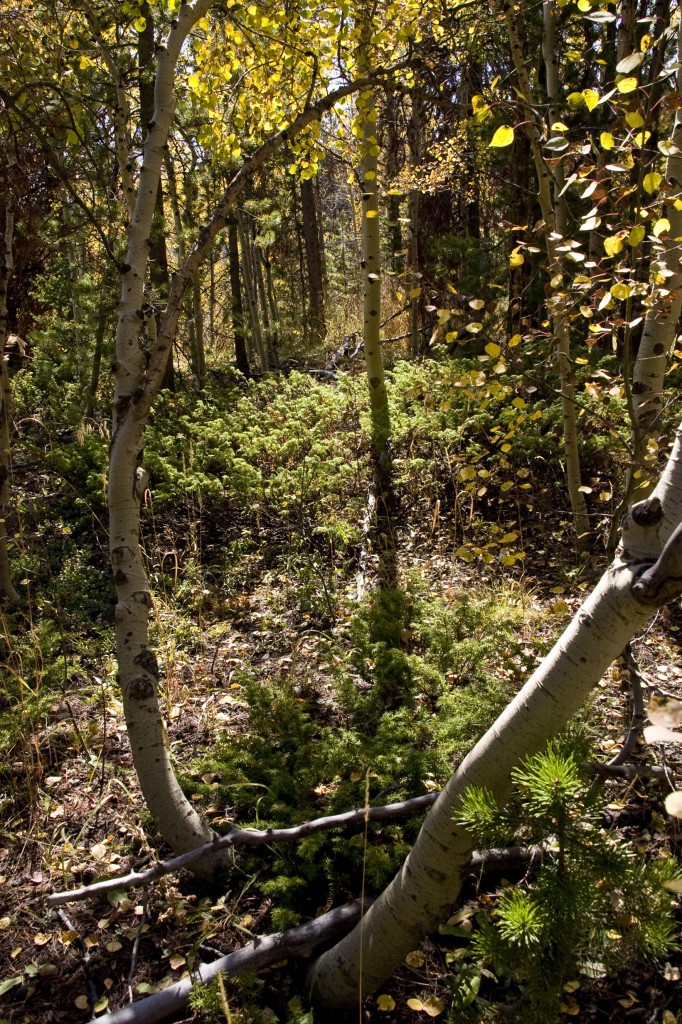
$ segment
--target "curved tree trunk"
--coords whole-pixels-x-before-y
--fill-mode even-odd
[[[636,631],[644,625],[654,610],[678,596],[682,588],[682,430],[681,426],[668,465],[651,499],[634,506],[624,519],[622,543],[617,556],[558,642],[513,701],[473,749],[446,786],[426,820],[404,866],[353,932],[314,964],[309,977],[316,1001],[327,1007],[350,1007],[375,990],[413,948],[448,916],[461,888],[461,873],[474,847],[472,836],[453,821],[469,786],[486,787],[501,804],[510,793],[510,773],[523,759],[540,750],[563,727]]]
[[[181,7],[165,45],[158,50],[153,117],[146,136],[128,236],[126,263],[122,276],[116,340],[116,366],[108,492],[110,551],[117,593],[115,614],[117,658],[127,727],[137,776],[146,802],[161,832],[175,851],[185,851],[209,840],[213,834],[181,791],[174,774],[157,692],[159,672],[156,658],[149,645],[148,620],[152,599],[139,544],[141,503],[148,479],[140,463],[148,407],[147,354],[142,327],[146,305],[145,281],[163,157],[175,109],[173,89],[175,65],[189,31],[211,6],[211,0],[197,0]],[[220,860],[214,858],[199,864],[200,874],[213,875]],[[156,322],[149,336],[156,339]]]

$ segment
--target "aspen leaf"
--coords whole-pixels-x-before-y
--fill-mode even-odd
[[[78,134],[72,129],[68,129],[66,137],[67,145],[78,145],[80,141]]]
[[[611,293],[615,299],[625,299],[629,297],[631,293],[631,289],[629,285],[622,283],[615,283],[611,289]]]
[[[500,355],[501,351],[501,347],[497,344],[490,341],[485,347],[485,352],[490,356],[494,358]]]
[[[602,149],[606,150],[610,150],[614,148],[615,142],[613,135],[609,132],[604,131],[600,135],[600,142]]]
[[[587,108],[590,113],[598,104],[600,99],[599,94],[595,89],[583,89],[582,95]]]
[[[445,1005],[442,1000],[434,996],[430,996],[424,1001],[415,997],[407,1000],[407,1006],[411,1009],[417,1012],[424,1012],[430,1017],[436,1017],[443,1013],[445,1009]]]
[[[671,227],[670,221],[666,218],[662,217],[655,222],[652,229],[653,234],[658,237],[665,232],[670,231]]]
[[[94,1013],[100,1013],[108,1007],[108,996],[103,994],[96,1002],[93,1007]]]
[[[378,1010],[382,1012],[389,1012],[396,1008],[395,1000],[389,994],[383,994],[378,996],[376,1002]]]
[[[611,236],[611,237],[604,239],[604,247],[605,251],[608,256],[614,256],[621,252],[623,248],[623,239],[618,236]]]
[[[405,958],[405,963],[412,968],[421,968],[425,962],[425,956],[421,951],[416,950],[407,954]]]
[[[22,983],[23,979],[23,975],[19,975],[12,978],[7,979],[0,984],[0,996],[5,994],[8,991]]]
[[[378,211],[376,210],[367,210],[365,214],[366,218],[369,219],[374,219],[378,217]]]
[[[51,941],[52,935],[51,933],[41,933],[39,932],[34,935],[33,941],[37,946],[41,946],[45,945]]]
[[[640,113],[636,111],[626,113],[625,120],[629,128],[636,129],[642,127],[645,123],[644,119]]]
[[[680,149],[671,140],[662,140],[657,145],[657,147],[661,153],[667,157],[678,155],[680,153]]]
[[[646,727],[643,732],[646,743],[673,743],[677,744],[682,743],[682,734],[660,726],[656,725]]]
[[[640,49],[643,53],[647,51],[650,47],[652,42],[652,38],[650,34],[646,34],[641,37],[640,43]]]
[[[489,147],[494,148],[502,148],[511,145],[514,139],[514,128],[507,125],[503,125],[498,128],[494,134],[489,144]]]
[[[666,795],[665,804],[666,812],[670,815],[677,818],[682,818],[682,791],[676,791]]]
[[[651,131],[644,131],[642,132],[638,132],[634,140],[636,145],[641,148],[642,146],[646,144],[651,136]]]
[[[144,32],[147,24],[145,16],[140,16],[133,23],[135,28],[138,33]]]
[[[418,298],[421,294],[421,287],[416,287],[411,289],[408,295],[409,298],[412,299]]]
[[[640,52],[634,52],[628,56],[622,59],[616,66],[616,72],[620,74],[628,74],[636,69],[641,63],[643,59],[643,54]]]
[[[561,1001],[560,1006],[561,1011],[570,1016],[577,1016],[580,1012],[580,1007],[578,1003],[571,995],[567,995],[566,998]]]
[[[185,957],[180,954],[175,954],[170,957],[169,962],[172,970],[177,970],[185,965],[186,961]]]
[[[467,324],[465,329],[470,333],[476,334],[480,332],[483,328],[483,324],[479,322],[471,322]]]
[[[628,236],[628,243],[631,247],[635,248],[641,243],[645,236],[645,229],[643,225],[636,225],[631,230]]]
[[[682,702],[674,698],[662,697],[653,696],[650,701],[647,710],[648,716],[653,725],[668,728],[676,728],[682,726]]]
[[[520,344],[522,340],[522,336],[520,334],[516,334],[509,339],[508,344],[510,348],[516,347]]]
[[[628,94],[634,91],[638,88],[638,82],[637,78],[633,76],[622,78],[617,84],[617,89],[622,94]]]
[[[83,1010],[87,1009],[89,1004],[87,995],[79,995],[74,1001],[77,1008]]]
[[[570,610],[565,600],[561,599],[552,604],[550,609],[552,614],[557,615],[561,615],[566,613]]]
[[[662,175],[657,172],[650,172],[645,175],[642,183],[645,190],[650,195],[658,189],[663,179]]]
[[[569,106],[572,110],[575,110],[582,105],[583,102],[585,102],[585,98],[582,92],[571,92],[567,97],[567,102]]]
[[[509,263],[511,267],[515,267],[520,266],[525,262],[525,258],[521,252],[520,254],[519,247],[516,247],[511,253],[509,257]]]

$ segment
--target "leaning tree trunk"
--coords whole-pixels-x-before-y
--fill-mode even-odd
[[[8,293],[9,281],[13,268],[14,209],[12,200],[9,196],[0,207],[0,214],[4,214],[0,221],[4,221],[2,237],[3,241],[0,266],[0,600],[14,602],[20,597],[12,584],[9,559],[6,518],[9,501],[9,487],[11,470],[10,453],[11,389],[5,351],[8,334]]]
[[[565,228],[560,206],[559,218],[552,191],[558,184],[558,170],[550,172],[542,153],[540,124],[533,113],[533,98],[517,22],[517,12],[514,4],[505,1],[505,14],[512,56],[516,72],[519,91],[526,109],[524,125],[531,147],[538,183],[538,196],[545,228],[545,241],[551,292],[547,304],[553,325],[554,351],[560,379],[566,480],[573,513],[573,523],[580,544],[584,543],[589,535],[589,518],[584,494],[581,489],[581,477],[575,399],[575,377],[570,359],[569,329],[570,325],[567,295],[563,285],[563,273],[558,246]],[[553,26],[553,20],[545,18],[545,41]],[[551,86],[554,64],[550,61],[547,68]]]
[[[658,608],[679,596],[682,589],[682,425],[664,473],[651,498],[632,506],[623,520],[621,545],[616,557],[558,642],[512,702],[464,760],[430,812],[402,869],[353,932],[314,963],[309,977],[316,1001],[327,1007],[357,1006],[358,998],[371,994],[415,946],[448,916],[461,888],[461,873],[474,847],[472,835],[454,822],[465,792],[472,786],[487,788],[501,805],[509,794],[511,772],[521,761],[541,749],[565,725],[628,642]]]
[[[629,474],[627,491],[635,501],[645,497],[653,487],[652,470],[656,460],[657,445],[651,453],[647,450],[661,426],[660,420],[663,404],[664,380],[670,354],[675,339],[682,310],[682,272],[680,266],[682,255],[682,211],[677,207],[682,205],[682,110],[677,108],[671,141],[672,145],[663,176],[667,187],[664,215],[671,227],[661,235],[659,252],[652,263],[651,276],[653,299],[647,310],[643,331],[634,365],[631,391],[633,464]],[[682,21],[678,31],[678,60],[677,83],[678,92],[682,90]]]

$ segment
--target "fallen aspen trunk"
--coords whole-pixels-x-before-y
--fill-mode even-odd
[[[340,937],[347,932],[357,923],[366,904],[360,899],[333,910],[297,928],[256,939],[252,943],[209,964],[201,964],[192,975],[152,995],[107,1014],[93,1018],[99,1024],[154,1024],[180,1012],[185,1006],[193,989],[207,984],[219,975],[234,976],[249,970],[256,970],[290,957],[307,957],[321,944]]]

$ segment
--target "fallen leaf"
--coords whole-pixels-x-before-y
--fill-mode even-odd
[[[389,1012],[396,1008],[395,1000],[389,995],[383,994],[378,996],[376,1001],[378,1009],[382,1012]]]

